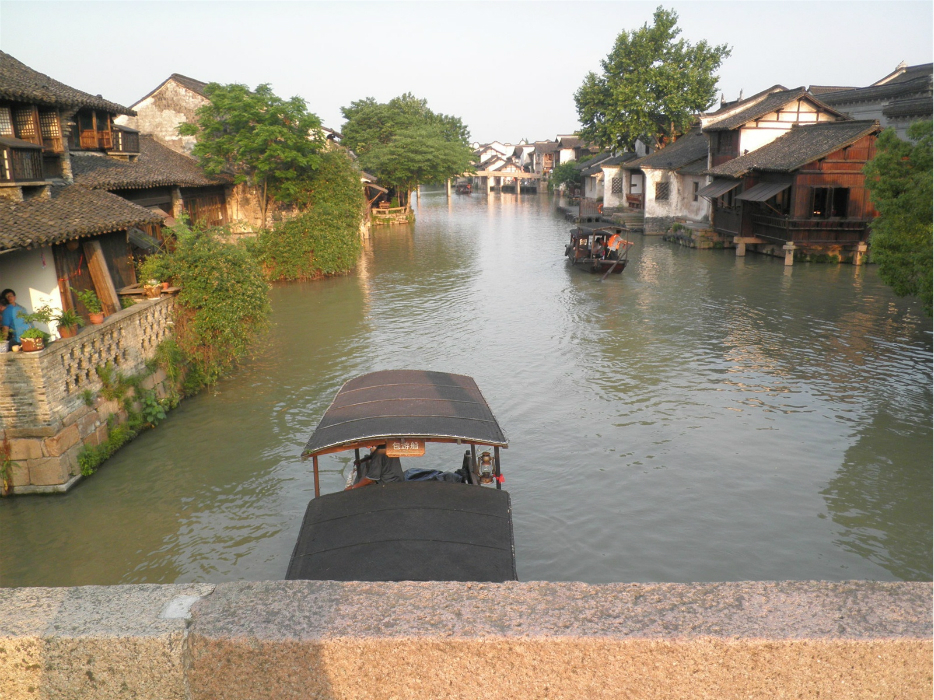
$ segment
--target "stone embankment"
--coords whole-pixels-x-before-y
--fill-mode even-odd
[[[209,584],[0,589],[0,697],[27,700],[65,698],[158,700],[332,698],[628,698],[678,700],[749,698],[869,698],[930,699],[932,692],[932,587],[930,583],[829,582],[745,582],[704,584],[456,583],[357,583],[278,581]]]

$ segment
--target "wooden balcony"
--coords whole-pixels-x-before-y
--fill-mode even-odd
[[[762,215],[752,215],[753,235],[759,237],[774,241],[808,244],[855,244],[868,239],[870,219],[786,219],[778,217]]]

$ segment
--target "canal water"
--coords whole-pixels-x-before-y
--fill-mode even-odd
[[[283,578],[305,507],[313,493],[311,463],[299,460],[300,450],[344,380],[380,368],[420,368],[473,375],[511,440],[502,461],[514,514],[519,579],[611,582],[824,579],[930,580],[932,576],[932,333],[917,303],[898,299],[879,281],[876,268],[796,263],[790,270],[773,258],[687,249],[634,233],[630,268],[606,280],[566,265],[563,252],[569,226],[548,196],[495,194],[452,198],[423,192],[416,225],[375,229],[354,274],[324,281],[278,286],[272,291],[274,330],[237,375],[181,405],[159,426],[124,448],[95,475],[64,496],[11,498],[0,502],[0,585],[18,586],[256,580]],[[459,449],[430,446],[428,455],[408,466],[459,467]],[[323,457],[322,490],[342,488],[347,459]]]

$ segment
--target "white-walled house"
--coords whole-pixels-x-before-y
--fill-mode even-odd
[[[196,142],[196,136],[182,136],[178,134],[177,128],[180,124],[195,121],[197,109],[210,103],[204,92],[207,83],[179,74],[173,73],[170,77],[149,93],[131,106],[130,110],[135,111],[136,115],[122,115],[116,119],[116,123],[133,128],[142,133],[151,135],[159,142],[178,152],[190,154]]]
[[[614,156],[603,161],[599,165],[603,172],[603,184],[602,195],[605,210],[612,208],[628,208],[625,196],[624,182],[625,178],[622,167],[625,163],[636,159],[637,155],[631,151],[620,155]]]

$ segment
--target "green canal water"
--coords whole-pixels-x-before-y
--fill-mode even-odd
[[[353,375],[384,368],[421,368],[473,375],[511,440],[502,462],[513,505],[518,570],[521,580],[640,581],[703,581],[793,579],[931,580],[932,576],[932,328],[915,303],[895,298],[870,267],[799,264],[788,270],[778,260],[752,255],[740,260],[730,251],[694,251],[635,234],[629,269],[605,281],[566,264],[563,252],[569,226],[548,196],[477,195],[446,200],[444,193],[425,193],[414,226],[376,229],[354,275],[312,283],[277,286],[273,291],[274,330],[238,375],[185,402],[160,425],[123,449],[94,476],[64,496],[11,498],[0,502],[0,585],[33,586],[277,579],[283,577],[305,508],[313,492],[311,463],[299,460],[300,451],[339,386]],[[334,456],[322,459],[324,492],[341,489],[346,461]],[[431,448],[411,465],[455,468],[460,450]]]

